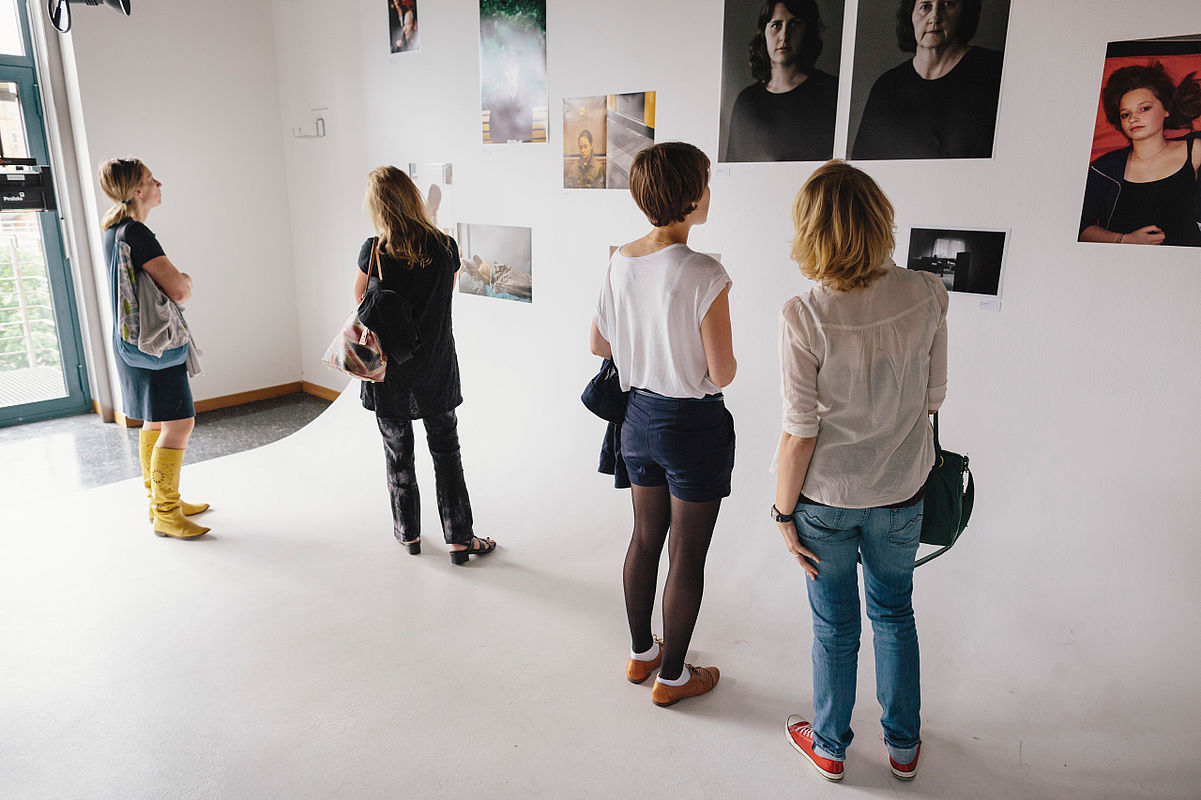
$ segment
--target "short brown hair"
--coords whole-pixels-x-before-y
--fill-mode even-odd
[[[879,268],[895,249],[894,210],[890,201],[871,177],[842,160],[831,160],[816,170],[798,192],[793,209],[795,232],[791,254],[805,276],[837,290],[844,291],[867,286],[879,275]]]
[[[660,227],[683,221],[695,208],[703,195],[709,179],[710,159],[698,148],[685,142],[666,142],[653,145],[637,154],[631,166],[629,176],[631,193],[639,208],[653,225]]]

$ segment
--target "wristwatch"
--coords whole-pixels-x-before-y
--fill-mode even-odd
[[[792,522],[794,519],[794,514],[783,514],[778,510],[774,504],[772,504],[770,513],[773,520],[778,523]]]

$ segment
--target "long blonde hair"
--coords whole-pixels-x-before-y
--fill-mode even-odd
[[[880,267],[895,249],[894,225],[894,207],[871,177],[842,160],[831,160],[811,175],[796,196],[792,217],[796,232],[792,243],[791,256],[806,277],[840,291],[865,287],[881,274]]]
[[[99,182],[103,192],[115,203],[106,213],[102,221],[102,230],[106,230],[131,218],[130,203],[134,194],[146,176],[147,169],[143,162],[136,158],[110,159],[103,163],[98,172]]]
[[[430,219],[426,205],[419,191],[407,174],[393,166],[381,166],[369,173],[364,203],[378,235],[381,252],[407,263],[408,267],[428,265],[432,260],[425,249],[431,238],[443,244],[443,236]]]

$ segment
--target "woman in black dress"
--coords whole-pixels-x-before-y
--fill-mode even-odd
[[[413,419],[422,419],[435,470],[436,494],[444,534],[453,564],[466,564],[470,555],[484,555],[496,549],[494,540],[474,536],[472,514],[461,463],[455,408],[462,403],[458,365],[452,329],[451,308],[455,277],[460,261],[456,242],[433,225],[418,189],[404,172],[391,165],[371,171],[364,203],[378,234],[361,246],[354,289],[356,303],[366,294],[373,259],[377,259],[383,289],[395,291],[410,307],[420,343],[410,359],[390,358],[383,383],[362,382],[361,396],[364,407],[375,412],[385,447],[387,476],[394,521],[394,535],[415,555],[420,553],[420,502],[414,467]],[[385,336],[382,343],[386,353],[390,344]]]
[[[1192,72],[1177,85],[1158,62],[1143,66],[1133,65],[1115,70],[1102,89],[1102,105],[1108,122],[1128,138],[1130,146],[1104,154],[1090,165],[1078,240],[1093,242],[1201,247],[1201,133],[1191,132],[1179,138],[1167,139],[1165,129],[1188,129],[1201,115],[1201,86]]]
[[[968,44],[975,34],[982,12],[982,0],[900,0],[896,14],[896,32],[899,49],[915,56],[879,76],[869,94],[851,153],[853,159],[908,159],[989,158],[992,154],[1003,62],[1003,53]]]
[[[194,425],[194,411],[185,362],[158,370],[128,365],[119,346],[119,303],[117,247],[127,244],[135,282],[149,276],[174,303],[187,302],[192,292],[192,278],[174,266],[145,222],[150,211],[162,203],[161,184],[139,159],[118,159],[105,162],[98,171],[101,188],[114,203],[102,221],[113,308],[116,362],[125,415],[131,419],[145,421],[139,436],[139,450],[144,484],[151,498],[150,513],[156,535],[183,539],[194,538],[210,531],[186,518],[208,509],[209,505],[181,501],[178,489],[184,452]]]
[[[769,0],[761,5],[756,32],[749,44],[749,63],[756,82],[739,93],[732,110],[725,162],[761,162],[827,160],[832,155],[838,79],[813,66],[823,49],[821,16],[815,0]]]

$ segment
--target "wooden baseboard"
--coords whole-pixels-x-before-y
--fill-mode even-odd
[[[202,400],[194,402],[195,411],[199,413],[295,394],[302,391],[302,383],[300,381]]]
[[[336,390],[329,389],[323,386],[309,382],[303,381],[301,384],[301,390],[305,393],[319,397],[328,401],[332,402],[340,396],[341,392]]]
[[[130,428],[137,428],[142,426],[143,422],[142,420],[130,418],[126,417],[123,413],[117,410],[114,410],[114,422],[120,426]]]
[[[305,381],[289,383],[197,401],[193,404],[196,412],[201,413],[299,393],[306,393],[333,402],[341,392]],[[120,411],[114,409],[114,421],[119,425],[130,428],[140,427],[144,421],[127,417]],[[93,408],[96,413],[100,413],[99,403],[93,401]]]

